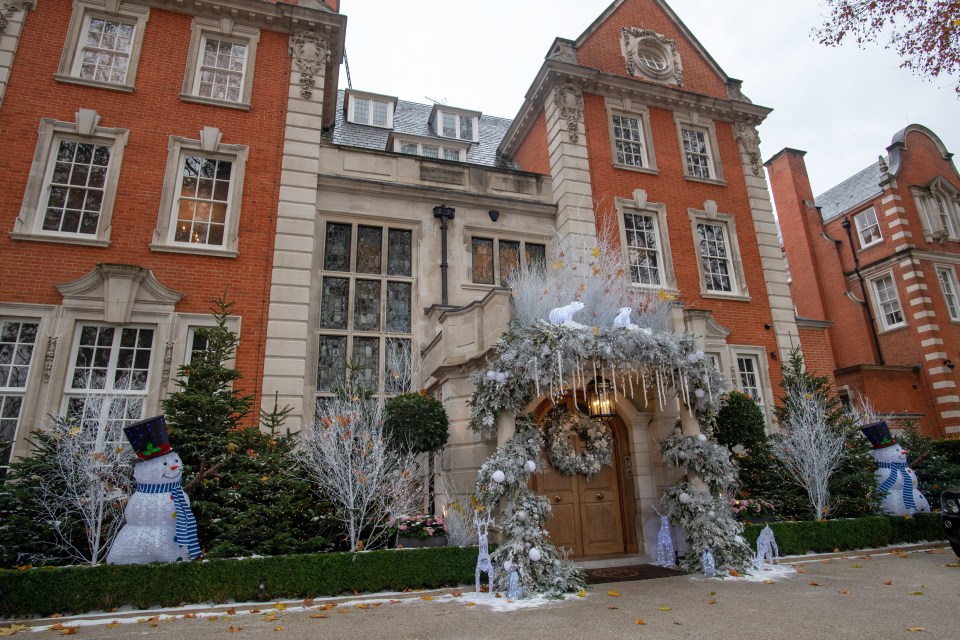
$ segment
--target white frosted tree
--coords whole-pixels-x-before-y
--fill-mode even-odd
[[[805,490],[816,519],[824,519],[829,512],[830,500],[829,482],[832,475],[840,468],[845,456],[845,438],[843,433],[831,424],[827,399],[818,390],[811,388],[801,380],[790,387],[786,400],[789,410],[781,421],[781,431],[772,438],[773,451],[782,462],[796,484]]]
[[[323,498],[331,503],[335,516],[344,526],[352,550],[374,549],[385,544],[392,519],[421,511],[422,493],[417,482],[417,468],[414,455],[402,453],[391,447],[383,426],[383,402],[362,389],[353,387],[339,391],[335,396],[319,402],[314,425],[303,430],[296,456],[299,466]]]
[[[49,423],[40,428],[36,436],[47,459],[37,485],[37,504],[43,516],[53,528],[59,548],[68,556],[79,562],[95,565],[103,561],[123,522],[123,506],[133,487],[132,463],[135,459],[122,430],[130,405],[128,397],[93,396],[74,400],[67,417],[51,416]],[[85,536],[76,535],[76,524],[82,526]]]

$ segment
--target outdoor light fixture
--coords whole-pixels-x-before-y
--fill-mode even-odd
[[[954,369],[956,365],[950,360],[945,360],[943,364],[949,369],[952,370]]]
[[[501,213],[497,210],[489,210],[488,213],[489,217],[492,222],[497,222],[498,219]]]
[[[598,419],[611,417],[615,415],[610,383],[602,378],[598,378],[588,385],[587,396],[588,411],[591,418]]]

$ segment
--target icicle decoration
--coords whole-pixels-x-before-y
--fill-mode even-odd
[[[665,567],[675,567],[675,555],[670,532],[669,517],[661,515],[661,526],[658,533],[657,544],[657,565]]]
[[[533,359],[534,379],[535,383],[536,397],[540,398],[541,392],[540,392],[538,360],[535,356]]]

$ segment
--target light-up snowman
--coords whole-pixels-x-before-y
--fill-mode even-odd
[[[893,515],[911,515],[915,513],[930,511],[930,505],[919,489],[917,476],[907,463],[907,451],[895,442],[885,421],[881,421],[862,428],[861,430],[874,447],[872,452],[877,463],[875,474],[878,484],[878,491],[882,498],[881,507],[884,512]]]
[[[129,499],[124,512],[125,523],[114,542],[106,561],[111,564],[185,561],[202,556],[197,539],[195,520],[189,506],[189,499],[183,491],[181,484],[183,465],[178,455],[170,449],[163,415],[127,426],[125,432],[140,459],[134,469],[137,490]]]

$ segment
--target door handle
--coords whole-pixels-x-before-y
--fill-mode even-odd
[[[604,494],[602,493],[598,493],[596,494],[596,498],[599,502],[599,500],[603,500],[604,496]]]
[[[555,496],[554,497],[554,502],[559,503],[562,501],[562,496],[558,495],[557,495]]]

